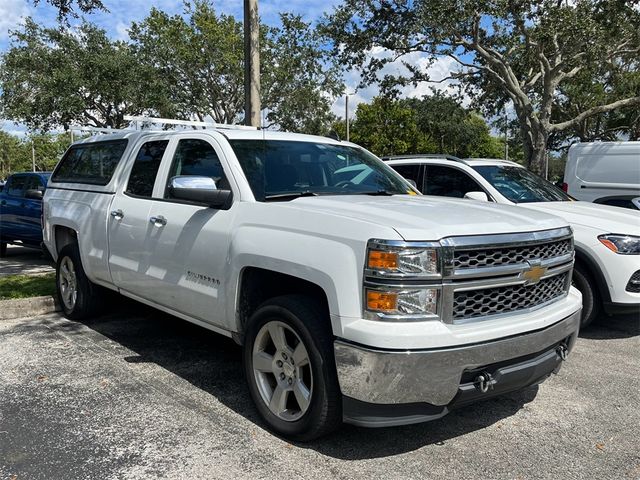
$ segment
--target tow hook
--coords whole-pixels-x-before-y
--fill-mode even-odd
[[[481,393],[486,393],[493,388],[495,381],[490,373],[485,371],[478,375],[475,379],[474,383],[478,389]]]
[[[558,354],[562,361],[566,360],[568,356],[568,348],[566,344],[565,343],[561,343],[556,349],[557,354]]]

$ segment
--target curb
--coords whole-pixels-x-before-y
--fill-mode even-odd
[[[5,320],[42,315],[55,312],[61,310],[57,300],[54,296],[43,296],[20,299],[0,300],[0,320]]]

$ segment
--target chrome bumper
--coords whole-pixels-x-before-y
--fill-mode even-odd
[[[423,350],[391,351],[372,349],[338,340],[333,343],[340,387],[343,394],[359,401],[380,404],[397,404],[423,402],[433,405],[442,406],[449,404],[457,394],[463,373],[470,370],[522,357],[546,350],[556,343],[566,340],[570,351],[575,343],[580,323],[580,310],[545,329],[484,343],[443,349]]]

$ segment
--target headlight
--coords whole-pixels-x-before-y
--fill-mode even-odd
[[[398,289],[381,289],[365,288],[366,304],[366,316],[370,318],[377,319],[381,317],[399,316],[393,320],[404,321],[414,319],[426,319],[430,317],[437,318],[438,294],[438,289],[432,288]]]
[[[438,269],[437,252],[435,248],[424,248],[386,245],[373,241],[369,246],[367,253],[367,270],[374,272],[380,275],[399,276],[415,276],[434,275],[438,273]]]
[[[607,234],[605,235],[601,235],[597,238],[601,243],[615,253],[623,255],[640,255],[640,237],[636,236],[615,234]]]

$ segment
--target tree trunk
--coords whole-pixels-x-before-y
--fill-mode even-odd
[[[532,141],[531,150],[529,153],[528,165],[530,170],[544,177],[548,138],[548,134],[542,130],[538,130],[534,128],[531,133]]]

